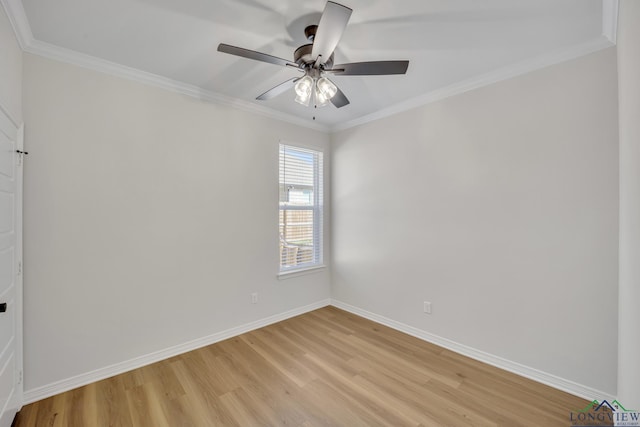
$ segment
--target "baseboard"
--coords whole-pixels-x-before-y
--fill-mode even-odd
[[[207,336],[168,348],[92,371],[29,390],[25,391],[23,395],[23,405],[27,404],[113,376],[187,352],[260,328],[330,305],[331,300],[327,299],[287,311]]]
[[[138,357],[30,390],[25,390],[23,405],[27,404],[79,387],[190,351],[296,316],[330,305],[392,328],[399,331],[471,358],[569,393],[588,400],[595,399],[613,401],[615,396],[569,380],[490,354],[456,342],[334,299],[328,299],[271,316],[162,350]]]
[[[595,399],[602,400],[614,401],[616,397],[609,394],[575,382],[499,357],[430,333],[425,331],[362,309],[337,300],[331,299],[331,305],[354,314],[423,340],[437,345],[457,353],[535,381],[590,401]]]

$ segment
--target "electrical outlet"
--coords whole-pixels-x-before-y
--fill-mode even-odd
[[[258,293],[252,293],[251,296],[251,300],[252,304],[256,304],[258,301]]]
[[[431,314],[431,302],[425,301],[424,302],[424,313],[429,314]]]

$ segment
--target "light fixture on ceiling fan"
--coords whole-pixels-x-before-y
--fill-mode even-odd
[[[352,76],[405,74],[408,67],[409,61],[376,61],[352,63],[333,65],[335,49],[346,27],[352,12],[348,7],[329,1],[326,5],[318,25],[311,25],[305,28],[305,35],[312,43],[303,45],[296,49],[293,62],[277,57],[263,53],[221,43],[218,47],[218,51],[255,60],[293,68],[303,72],[305,76],[290,79],[274,87],[256,98],[260,100],[267,100],[283,93],[293,87],[296,94],[295,101],[308,107],[314,98],[314,105],[319,107],[331,103],[339,109],[350,103],[344,93],[324,74],[332,74],[340,76]]]
[[[312,98],[315,98],[315,105],[319,107],[326,105],[336,95],[338,90],[337,86],[326,77],[319,77],[321,74],[313,69],[305,74],[306,75],[295,82],[294,89],[296,93],[295,101],[305,106],[309,106]],[[315,73],[316,77],[312,77]]]

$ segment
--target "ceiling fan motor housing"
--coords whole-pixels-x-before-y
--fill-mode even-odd
[[[304,32],[307,39],[312,43],[303,45],[296,49],[294,53],[294,62],[301,66],[303,69],[313,65],[316,62],[312,56],[313,42],[315,37],[318,26],[316,25],[310,25],[305,28]],[[332,68],[334,55],[333,52],[327,61],[319,63],[325,68]]]
[[[306,44],[301,46],[294,51],[294,62],[301,66],[303,68],[305,68],[313,66],[315,62],[312,56],[312,52],[313,44]],[[333,64],[334,54],[332,54],[327,61],[320,62],[323,68],[331,68]]]

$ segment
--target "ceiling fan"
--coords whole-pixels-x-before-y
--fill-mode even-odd
[[[295,101],[308,107],[314,97],[314,105],[318,107],[326,105],[330,102],[338,108],[348,105],[349,101],[345,95],[326,75],[351,76],[405,74],[408,67],[409,61],[377,61],[350,63],[334,65],[334,51],[346,27],[352,12],[350,8],[328,0],[318,25],[311,25],[305,28],[305,36],[311,43],[303,45],[295,50],[292,61],[259,52],[222,43],[218,47],[218,51],[225,53],[282,66],[294,68],[305,74],[301,77],[292,78],[278,85],[258,96],[256,100],[267,100],[275,97],[294,87],[296,95]]]

